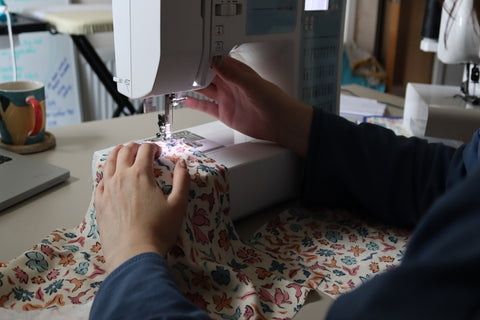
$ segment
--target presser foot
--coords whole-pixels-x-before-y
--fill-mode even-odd
[[[156,137],[161,140],[165,142],[170,142],[172,139],[170,128],[170,125],[167,121],[167,117],[165,115],[159,114],[158,115],[158,120],[157,125],[158,123],[159,132],[156,133]]]

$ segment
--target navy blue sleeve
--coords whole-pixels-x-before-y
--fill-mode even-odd
[[[455,171],[454,177],[465,175],[461,151],[441,144],[430,144],[425,140],[417,138],[408,138],[395,135],[392,131],[377,125],[369,124],[358,125],[338,116],[314,108],[303,190],[303,204],[307,206],[353,206],[362,208],[372,214],[376,214],[386,222],[405,227],[413,227],[437,197],[445,192],[448,182],[448,175]]]
[[[343,319],[353,319],[357,320],[368,319],[480,319],[480,306],[478,296],[478,290],[480,263],[480,252],[478,244],[480,243],[480,164],[470,168],[468,175],[437,200],[422,218],[409,241],[406,252],[400,265],[391,270],[376,276],[356,289],[336,299],[329,310],[327,320]]]
[[[185,298],[179,290],[164,258],[156,253],[144,253],[132,258],[113,271],[102,284],[95,298],[89,317],[91,319],[166,319],[209,319],[207,314]]]

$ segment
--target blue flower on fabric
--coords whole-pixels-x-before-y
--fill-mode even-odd
[[[332,250],[326,249],[319,249],[318,251],[317,249],[317,254],[321,256],[325,256],[328,257],[336,255],[334,254],[336,253]]]
[[[379,250],[379,248],[378,244],[374,243],[375,242],[371,242],[366,245],[367,249],[372,251]]]
[[[42,239],[41,242],[43,244],[49,245],[52,243],[47,239]]]
[[[75,270],[76,273],[81,275],[85,275],[88,271],[89,263],[87,262],[81,262]]]
[[[72,239],[77,237],[77,235],[73,233],[70,232],[68,233],[63,234],[67,237]]]
[[[45,291],[47,294],[51,295],[54,293],[55,293],[63,287],[63,279],[59,280],[57,280],[50,284],[45,290]]]
[[[199,171],[207,172],[209,174],[214,175],[218,175],[218,172],[216,168],[207,166],[202,164],[201,164],[197,167]]]
[[[343,237],[339,232],[335,231],[328,231],[325,236],[327,239],[328,240],[333,243],[337,243],[339,241],[343,239]]]
[[[368,229],[365,228],[365,227],[361,227],[357,229],[357,232],[359,236],[366,238],[369,234]]]
[[[25,254],[28,259],[29,259],[26,264],[30,269],[35,270],[40,273],[46,271],[48,268],[48,263],[45,258],[41,253],[32,251]]]
[[[103,282],[102,281],[98,281],[98,282],[91,283],[90,286],[92,288],[99,288]]]
[[[346,273],[340,270],[336,270],[336,269],[332,271],[336,276],[342,276],[346,275]]]
[[[64,248],[64,249],[68,251],[74,252],[74,253],[78,251],[79,249],[79,247],[75,245],[67,245],[62,247]]]
[[[391,242],[396,244],[398,242],[398,238],[394,237],[395,236],[391,236],[388,238]]]
[[[283,263],[279,263],[278,261],[274,260],[274,262],[273,260],[270,268],[269,271],[279,271],[282,275],[283,273],[283,272],[286,268],[285,264]]]
[[[12,290],[14,294],[14,296],[17,301],[23,301],[21,302],[30,301],[34,296],[34,292],[28,291],[20,287],[16,288],[13,288]]]
[[[161,188],[163,193],[166,195],[170,194],[173,188],[173,186],[171,185],[167,185],[165,181],[161,180],[159,184],[157,181],[157,185]]]
[[[212,271],[211,273],[213,280],[217,283],[221,285],[225,285],[225,286],[229,284],[231,279],[229,270],[225,270],[223,267],[219,266],[217,266],[215,271]]]
[[[314,245],[314,243],[311,237],[306,236],[302,241],[302,244],[306,247],[310,247]]]
[[[201,152],[196,149],[190,149],[189,151],[194,153],[192,154],[196,157],[205,157],[205,155]]]
[[[353,265],[357,263],[357,262],[356,258],[349,256],[347,256],[341,259],[341,260],[344,264],[349,265]]]

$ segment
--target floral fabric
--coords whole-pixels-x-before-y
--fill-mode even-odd
[[[187,217],[177,244],[166,258],[183,294],[200,307],[208,312],[212,319],[291,319],[304,303],[308,292],[313,289],[319,289],[333,296],[346,292],[378,273],[395,266],[401,259],[408,235],[403,231],[365,222],[346,213],[326,210],[312,212],[299,208],[293,208],[284,212],[257,232],[251,240],[246,242],[241,241],[229,216],[229,186],[228,169],[203,154],[180,142],[162,144],[164,153],[154,166],[157,183],[166,193],[170,193],[174,165],[179,158],[185,158],[191,178],[191,185]],[[0,269],[0,307],[24,311],[83,304],[92,300],[106,275],[100,240],[95,219],[93,196],[85,217],[80,225],[72,229],[55,230],[38,244]],[[99,158],[96,183],[100,181],[107,154]]]

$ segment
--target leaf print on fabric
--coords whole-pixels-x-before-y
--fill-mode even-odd
[[[202,244],[206,244],[209,240],[200,227],[209,226],[210,226],[210,222],[208,218],[207,217],[207,211],[196,206],[195,205],[194,211],[193,218],[192,216],[191,222],[193,227],[195,240],[196,241],[200,242]]]
[[[54,250],[49,246],[45,244],[42,244],[41,246],[41,250],[49,259],[53,259],[55,257]]]
[[[24,272],[21,268],[17,266],[18,267],[14,268],[16,278],[21,282],[19,283],[28,283],[28,278],[29,280],[28,274]]]

